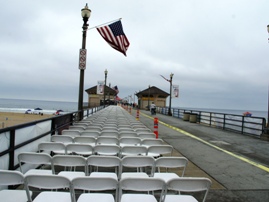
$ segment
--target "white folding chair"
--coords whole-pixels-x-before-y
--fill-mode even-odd
[[[120,179],[122,179],[130,177],[135,178],[148,177],[153,175],[154,169],[155,160],[153,157],[147,156],[126,156],[121,159],[120,175]],[[125,168],[129,168],[127,172],[123,169]],[[136,173],[135,171],[130,169],[131,168],[136,169]],[[149,167],[149,171],[145,170]]]
[[[202,201],[205,202],[208,193],[212,183],[210,179],[199,177],[201,178],[195,177],[180,177],[182,178],[177,178],[169,180],[167,183],[167,185],[164,202],[175,202],[179,201],[188,202],[199,202],[196,198],[191,195],[187,195],[179,194],[175,195],[167,194],[167,192],[171,190],[181,192],[204,192],[203,198]]]
[[[155,160],[155,171],[153,177],[156,178],[160,178],[164,180],[166,182],[170,180],[170,179],[183,177],[185,173],[185,169],[186,169],[188,163],[188,159],[184,157],[160,157]],[[176,174],[178,173],[181,173],[181,175]]]
[[[73,137],[72,137],[68,135],[52,135],[51,138],[51,142],[60,142],[66,145],[67,144],[72,143],[74,142]]]
[[[165,183],[162,179],[152,178],[124,178],[126,179],[121,179],[119,185],[119,198],[121,202],[150,202],[158,202],[157,198],[160,197],[160,202],[163,197],[163,195],[165,191]],[[154,194],[157,194],[158,191],[160,191],[159,196],[155,196]],[[128,192],[131,191],[131,193]],[[151,193],[153,194],[148,194]]]
[[[83,130],[79,130],[79,129],[74,128],[72,129],[65,129],[62,131],[62,135],[67,135],[73,137],[80,136],[80,131],[84,131]]]
[[[75,137],[74,139],[74,143],[84,144],[88,144],[92,146],[95,146],[96,144],[96,138],[87,136],[81,136],[79,137]]]
[[[43,152],[48,152],[52,153],[52,155],[56,154],[60,154],[65,155],[66,153],[66,149],[65,144],[58,142],[41,142],[40,144],[39,142],[38,148],[39,152],[45,151]]]
[[[93,146],[89,144],[82,143],[78,144],[77,143],[73,143],[71,144],[67,144],[66,146],[66,150],[67,154],[79,155],[84,156],[89,156],[93,154]]]
[[[123,146],[121,147],[120,156],[121,158],[125,156],[139,156],[141,155],[146,156],[147,152],[147,147],[143,146]]]
[[[120,152],[120,147],[117,145],[112,145],[100,144],[102,145],[98,145],[94,146],[94,153],[98,155],[114,156],[118,156]]]
[[[169,145],[150,145],[152,146],[148,146],[147,154],[148,156],[152,156],[156,158],[161,156],[163,155],[167,155],[171,156],[173,151],[173,146]]]
[[[123,137],[119,139],[119,144],[121,147],[124,146],[137,146],[141,144],[141,139],[137,137]]]
[[[79,177],[72,180],[72,190],[73,202],[117,202],[118,200],[118,182],[116,179],[107,177]],[[79,196],[77,201],[75,196],[77,188],[78,189],[83,191]],[[114,193],[108,193],[108,191],[114,190]],[[89,190],[89,193],[84,192]],[[107,192],[102,192],[105,191]]]
[[[20,185],[24,184],[24,178],[23,174],[18,171],[2,170],[0,170],[0,184],[1,188],[0,193],[0,198],[2,201],[9,202],[26,202],[27,200],[27,194],[25,190],[15,189],[17,190],[2,188],[5,186],[16,185]],[[33,192],[29,192],[30,197],[32,193]]]
[[[111,177],[117,180],[118,180],[120,166],[121,160],[119,157],[113,156],[101,156],[95,155],[87,158],[87,164],[89,167],[89,173],[90,177]],[[105,170],[101,171],[100,172],[100,168],[105,168]]]
[[[25,185],[28,198],[29,202],[72,202],[72,196],[70,191],[56,191],[54,190],[61,189],[70,189],[70,180],[67,178],[63,176],[53,175],[27,175],[25,178]],[[33,188],[37,188],[40,193],[33,199],[31,198],[30,193],[30,189],[32,189]]]
[[[81,156],[73,155],[56,155],[52,157],[52,162],[53,170],[55,170],[55,172],[60,169],[58,168],[60,167],[64,167],[64,170],[60,170],[58,173],[58,175],[67,177],[67,178],[71,180],[76,177],[86,176],[87,171],[86,160],[86,159]],[[77,167],[83,168],[79,171],[76,171]],[[58,169],[56,168],[57,165]]]
[[[52,171],[51,168],[51,157],[49,154],[45,153],[24,152],[23,152],[18,155],[18,160],[20,168],[21,173],[24,173],[24,175],[33,174],[39,174],[50,175],[54,173],[53,169]],[[42,169],[46,166],[49,166],[49,169]],[[41,169],[37,169],[35,168],[40,167]]]
[[[99,136],[96,141],[96,145],[118,145],[119,143],[119,139],[115,137]]]

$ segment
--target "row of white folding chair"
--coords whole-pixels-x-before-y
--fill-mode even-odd
[[[78,177],[71,180],[62,176],[29,175],[25,177],[26,192],[29,192],[31,186],[39,189],[45,189],[49,188],[56,189],[65,189],[69,188],[69,191],[60,191],[54,192],[55,191],[40,192],[32,202],[40,201],[63,202],[76,202],[93,201],[98,202],[102,201],[111,202],[135,202],[139,201],[148,202],[157,202],[159,197],[162,202],[181,201],[190,201],[194,202],[198,200],[191,195],[175,194],[171,195],[168,191],[187,192],[205,192],[202,197],[203,202],[205,201],[212,183],[208,178],[181,178],[173,179],[166,183],[162,179],[146,178],[128,178],[118,181],[112,178],[106,177]],[[113,190],[113,193],[107,193],[108,190]],[[31,197],[29,197],[28,201],[32,201]],[[77,200],[75,194],[79,195]],[[76,190],[80,190],[80,192],[76,192]],[[159,196],[155,195],[159,192]],[[99,193],[92,193],[97,191]],[[85,190],[82,193],[81,190]],[[106,191],[105,193],[101,191]]]
[[[70,126],[69,129],[66,129],[61,132],[64,133],[66,132],[64,131],[71,130],[76,130],[81,132],[84,131],[97,131],[101,133],[101,132],[106,131],[124,132],[130,131],[131,132],[142,133],[147,132],[151,132],[151,130],[149,128],[145,127],[139,127],[133,128],[129,126],[120,127],[115,125],[116,126],[110,126],[106,125],[102,127],[100,126],[94,126],[96,125],[88,126],[77,125],[75,126]]]
[[[54,135],[52,136],[51,137],[51,142],[60,142],[65,144],[74,143],[83,143],[92,145],[103,144],[114,144],[122,146],[125,145],[143,145],[147,146],[154,145],[160,145],[164,144],[163,140],[161,139],[147,138],[141,138],[140,136],[134,137],[123,137],[119,138],[111,136],[96,136],[98,137],[84,136],[73,137],[66,135]]]
[[[130,178],[122,179],[119,183],[119,198],[120,202],[134,202],[138,201],[149,202],[157,202],[158,198],[160,202],[175,202],[179,201],[186,202],[199,202],[194,196],[187,194],[181,194],[181,192],[204,192],[204,194],[200,197],[203,202],[205,202],[212,183],[210,179],[206,178],[199,177],[199,178],[195,177],[195,178],[191,177],[187,178],[184,177],[172,179],[167,182],[157,178]],[[170,191],[175,191],[179,194],[171,194]],[[158,196],[156,196],[156,191],[160,191]],[[153,194],[149,194],[150,191]],[[126,191],[132,191],[130,192]]]
[[[65,176],[71,179],[78,176],[84,176],[89,174],[91,176],[100,176],[113,177],[118,179],[129,177],[150,177],[161,178],[166,181],[172,178],[179,177],[176,173],[180,170],[175,170],[172,172],[168,169],[176,169],[183,168],[181,176],[184,176],[185,171],[188,161],[185,157],[161,157],[156,159],[150,156],[126,156],[121,159],[121,158],[114,156],[105,156],[95,155],[85,158],[81,156],[73,155],[56,155],[52,157],[48,154],[42,153],[25,152],[18,155],[18,159],[20,166],[21,173],[24,173],[25,175],[34,174],[38,174],[49,175],[59,173],[57,174]],[[48,165],[52,168],[45,170],[32,168],[34,169],[24,170],[23,168],[23,164],[33,165],[44,164]],[[98,170],[94,170],[94,168],[101,168],[111,168],[115,169],[114,172],[98,172]],[[66,169],[57,172],[56,166],[64,168]],[[77,167],[83,168],[79,171],[75,171]],[[143,171],[143,167],[145,169],[150,169],[149,172]],[[66,168],[70,168],[72,170],[67,171]],[[126,172],[125,168],[128,168],[128,172]],[[165,168],[164,172],[160,171]],[[131,170],[135,168],[135,172]]]
[[[105,144],[92,145],[88,144],[82,144],[70,143],[65,145],[65,144],[58,142],[41,142],[43,143],[39,143],[38,148],[39,152],[44,152],[48,153],[52,152],[54,154],[63,154],[61,155],[70,154],[75,154],[84,156],[88,156],[93,154],[106,155],[113,155],[123,157],[123,156],[136,155],[142,155],[158,157],[162,155],[169,155],[171,156],[173,151],[173,147],[170,145],[147,145],[149,146],[141,145],[142,146],[138,145],[137,146],[133,145],[127,145],[121,146],[114,144],[113,145]]]
[[[156,135],[152,132],[135,132],[127,131],[123,132],[111,131],[102,131],[102,132],[94,130],[77,131],[75,130],[64,130],[62,133],[62,135],[67,135],[72,137],[87,136],[98,138],[96,137],[101,136],[112,136],[120,138],[123,137],[139,137],[143,139],[148,138],[156,138]]]

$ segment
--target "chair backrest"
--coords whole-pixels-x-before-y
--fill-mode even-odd
[[[71,187],[71,191],[73,196],[73,200],[74,202],[76,201],[75,194],[75,190],[77,189],[81,190],[96,191],[100,191],[115,190],[115,201],[118,201],[118,182],[116,179],[107,177],[76,177],[78,178],[74,178],[71,183],[72,185]]]
[[[4,170],[0,170],[0,186],[15,185],[23,184],[24,182],[24,177],[22,173],[18,171]]]
[[[148,138],[152,139],[156,139],[156,135],[153,133],[145,132],[147,133],[144,132],[142,133],[138,133],[138,137],[140,137],[142,139],[150,139]]]
[[[94,155],[87,158],[87,165],[93,166],[106,167],[116,167],[120,166],[121,160],[119,157],[113,156],[104,156]]]
[[[169,180],[167,183],[167,190],[173,190],[181,192],[200,192],[205,191],[204,197],[203,198],[203,202],[205,201],[210,188],[212,183],[210,179],[201,177],[180,177],[182,178],[177,178]]]
[[[94,153],[101,155],[118,155],[120,152],[120,147],[117,145],[110,145],[103,144],[99,145],[96,145],[94,148]]]
[[[104,144],[109,145],[118,145],[119,143],[119,142],[118,138],[114,137],[101,136],[99,137],[98,137],[96,141],[96,145]]]
[[[161,190],[161,197],[164,193],[165,189],[165,183],[162,179],[154,178],[123,178],[125,179],[121,179],[119,183],[119,198],[121,198],[123,190],[124,191],[131,191],[144,192]]]
[[[33,187],[41,189],[51,189],[49,190],[56,189],[63,189],[70,188],[70,180],[67,178],[63,176],[55,175],[38,175],[34,174],[36,175],[27,175],[25,178],[25,185],[27,190],[29,190],[29,187]]]
[[[113,137],[114,137],[118,138],[119,136],[119,132],[118,131],[108,130],[104,130],[106,131],[102,130],[100,134],[100,136]]]
[[[130,127],[126,126],[120,126],[119,125],[118,130],[120,133],[129,132],[134,132],[135,133],[134,129],[129,126]]]
[[[84,131],[83,131],[80,133],[82,138],[83,137],[85,136],[86,137],[92,137],[96,138],[100,136],[100,132],[95,130],[86,130]]]
[[[148,146],[159,145],[163,145],[164,144],[163,140],[159,139],[142,139],[141,144],[141,145]]]
[[[95,167],[113,168],[117,168],[115,169],[119,170],[121,162],[121,159],[119,157],[115,156],[104,156],[94,155],[87,158],[86,163],[90,168],[89,173],[93,172],[92,171],[92,168]]]
[[[183,168],[183,170],[181,176],[182,177],[184,176],[186,167],[187,167],[188,161],[188,159],[184,157],[160,157],[155,160],[155,168],[156,168],[158,172],[160,172],[160,168],[166,168],[166,172],[169,172],[169,167],[170,169],[177,168]]]
[[[137,137],[123,137],[119,139],[119,144],[122,145],[140,145],[141,143],[141,139]]]
[[[141,168],[150,167],[150,174],[148,175],[152,176],[154,171],[155,159],[153,157],[149,156],[126,156],[122,158],[121,163],[120,172],[120,176],[124,169],[124,167],[129,168]]]
[[[71,154],[77,155],[75,154],[79,155],[83,155],[88,156],[92,154],[94,149],[93,150],[93,146],[89,144],[84,143],[82,144],[83,143],[78,144],[74,143],[72,144],[67,144],[66,147],[66,153],[68,154],[72,153]]]
[[[55,165],[62,166],[83,166],[85,170],[86,164],[86,159],[81,156],[75,155],[56,155],[52,157],[52,166],[57,166]]]
[[[79,137],[75,137],[74,139],[74,143],[86,143],[91,145],[95,145],[96,143],[96,138],[95,137],[85,136],[81,136]]]
[[[169,154],[171,157],[173,150],[173,146],[169,145],[152,145],[148,147],[147,155],[152,154],[162,154],[160,155]]]
[[[18,155],[18,160],[20,167],[20,169],[21,173],[25,173],[23,171],[22,165],[23,163],[37,165],[45,164],[50,165],[51,163],[51,156],[49,154],[45,153],[26,152],[23,152]]]
[[[68,135],[72,137],[80,136],[80,131],[83,129],[80,129],[82,127],[78,127],[80,128],[78,129],[76,128],[65,129],[62,131],[62,135]]]
[[[74,121],[73,126],[82,126],[86,127],[90,124],[89,123],[85,122],[75,122]]]
[[[70,127],[69,125],[69,130],[79,130],[79,131],[87,129],[86,128],[86,126],[78,125],[71,125]]]
[[[44,151],[50,151],[48,152],[55,151],[64,151],[64,154],[66,149],[66,148],[64,144],[59,142],[41,142],[40,144],[39,142],[38,148],[39,152]]]
[[[123,132],[119,132],[119,136],[120,138],[125,137],[138,137],[138,134],[136,132],[126,131],[121,131]]]
[[[57,142],[68,143],[72,143],[74,141],[72,136],[66,135],[52,135],[51,138],[51,142]]]
[[[126,156],[144,155],[144,157],[147,153],[147,147],[143,146],[122,146],[121,149],[120,155],[121,157]]]
[[[138,128],[140,127],[136,127],[134,130],[136,131],[134,132],[141,133],[146,133],[149,132],[147,133],[153,132],[148,128],[144,127]]]
[[[98,125],[93,126],[95,125],[91,125],[87,127],[86,127],[85,131],[96,131],[100,132],[102,129],[102,127]]]

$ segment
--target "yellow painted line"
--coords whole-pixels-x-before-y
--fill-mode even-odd
[[[243,161],[254,166],[263,170],[267,172],[269,172],[269,168],[265,166],[253,161],[246,158],[238,155],[226,150],[221,148],[206,141],[188,132],[176,127],[174,127],[170,125],[159,120],[159,123],[174,130],[183,134],[199,141],[209,146],[214,148],[227,154]],[[143,113],[139,113],[142,115],[148,118],[152,119],[154,118]]]

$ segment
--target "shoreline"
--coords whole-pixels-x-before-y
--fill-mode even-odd
[[[0,129],[13,126],[38,120],[40,120],[48,118],[55,116],[51,114],[30,114],[11,112],[0,112]]]

